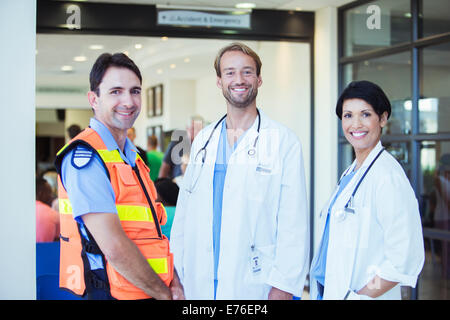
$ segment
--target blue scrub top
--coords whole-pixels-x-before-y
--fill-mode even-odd
[[[99,156],[83,145],[80,145],[66,154],[62,162],[61,171],[61,178],[66,190],[72,206],[73,215],[76,221],[81,224],[81,232],[84,237],[89,240],[81,216],[88,213],[117,213],[115,202],[115,195],[106,171]],[[109,151],[118,150],[122,159],[128,164],[134,167],[135,165],[136,154],[135,147],[127,137],[123,153],[120,149],[111,133],[106,126],[96,119],[91,117],[90,123],[90,127],[98,133]],[[88,254],[87,254],[92,270],[103,268],[103,263],[100,255]],[[90,158],[89,162],[84,166],[78,168],[73,164],[77,162],[77,158]]]
[[[220,134],[216,160],[214,171],[213,184],[213,243],[214,265],[214,298],[216,298],[217,280],[217,272],[219,259],[222,210],[223,196],[224,185],[228,162],[230,157],[248,130],[244,132],[234,144],[233,147],[229,145],[227,137],[226,125],[226,121],[223,120]]]
[[[328,246],[329,240],[329,224],[331,208],[332,208],[337,198],[342,191],[351,180],[355,173],[356,172],[352,172],[342,177],[338,190],[329,207],[327,214],[327,218],[322,238],[319,252],[319,256],[313,269],[312,270],[311,279],[314,279],[318,282],[324,287],[325,281],[326,263]],[[322,296],[319,291],[317,299],[322,301]]]

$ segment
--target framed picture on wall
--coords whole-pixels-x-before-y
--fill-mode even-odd
[[[154,87],[154,98],[155,102],[154,104],[155,108],[154,111],[155,116],[161,116],[163,113],[163,85],[161,84],[159,85]]]
[[[147,107],[147,117],[153,117],[155,114],[155,102],[154,91],[153,87],[146,89]]]
[[[162,125],[156,125],[158,126],[153,126],[147,127],[147,138],[153,135],[155,135],[157,139],[159,149],[163,152],[165,151],[164,142],[164,133],[162,127]]]

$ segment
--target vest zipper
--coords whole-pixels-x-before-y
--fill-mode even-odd
[[[149,203],[154,222],[155,222],[156,227],[158,235],[159,238],[162,239],[162,234],[158,218],[154,207],[151,201],[151,199],[148,193],[144,183],[140,175],[137,165],[136,164],[133,168],[133,172],[134,170],[136,174],[146,197],[148,203]]]

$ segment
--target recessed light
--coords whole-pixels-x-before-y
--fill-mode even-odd
[[[172,69],[176,68],[176,65],[174,64],[170,64],[170,68]]]
[[[163,72],[163,70],[161,69],[157,69],[157,74],[162,74]]]
[[[295,9],[296,11],[300,11],[303,9],[300,7],[296,7]]]
[[[129,56],[129,52],[127,51],[123,51],[123,54],[127,55],[128,56]]]
[[[243,9],[252,9],[256,7],[256,4],[254,3],[239,3],[235,5],[236,8]]]
[[[186,57],[184,60],[185,63],[189,63],[190,62],[190,58]]]
[[[85,56],[75,56],[73,59],[74,61],[79,62],[83,62],[87,60],[87,57]]]
[[[100,50],[104,48],[104,47],[103,45],[93,44],[95,45],[91,45],[90,44],[89,49],[94,50]]]
[[[135,44],[134,48],[135,46],[135,49],[141,49],[143,47],[142,44],[141,44],[137,43],[139,44]]]
[[[167,41],[168,39],[168,37],[166,36],[164,36],[162,37],[161,38],[162,41]]]
[[[65,65],[61,67],[61,71],[67,72],[69,71],[73,71],[73,67],[69,65]]]

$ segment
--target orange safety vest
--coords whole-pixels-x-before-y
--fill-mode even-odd
[[[132,284],[115,270],[107,261],[93,238],[86,227],[90,242],[80,235],[80,225],[73,217],[71,204],[66,191],[61,181],[61,166],[64,156],[71,150],[80,144],[87,146],[99,155],[103,162],[115,194],[117,212],[123,228],[127,236],[134,242],[153,269],[168,287],[173,278],[173,256],[169,249],[169,240],[162,234],[160,225],[164,225],[167,219],[164,207],[159,202],[155,202],[156,196],[156,190],[149,176],[149,169],[137,154],[136,163],[134,169],[123,161],[118,150],[109,151],[96,131],[88,127],[74,138],[58,152],[55,163],[58,173],[58,189],[60,220],[60,242],[61,246],[60,261],[60,287],[80,296],[84,296],[92,287],[109,290],[112,297],[122,300],[146,299],[150,297],[143,291]],[[101,254],[105,268],[108,281],[100,286],[96,282],[87,259],[86,253]]]

